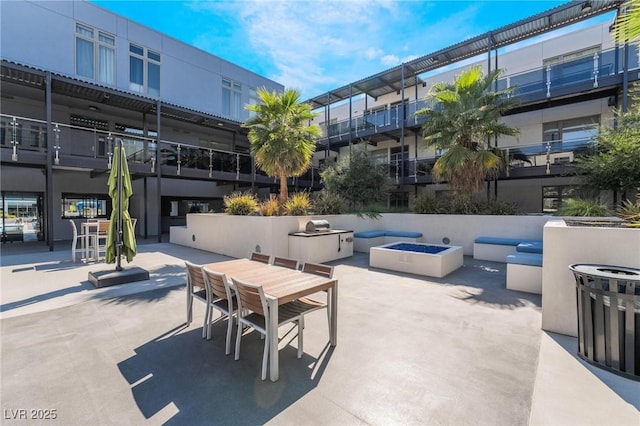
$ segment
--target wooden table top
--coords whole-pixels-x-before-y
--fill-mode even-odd
[[[278,299],[278,304],[283,304],[314,293],[332,288],[337,283],[335,279],[313,274],[305,273],[287,268],[267,264],[247,259],[237,259],[233,260],[213,263],[203,265],[209,269],[226,275],[228,279],[235,278],[251,283],[261,285],[265,293]]]

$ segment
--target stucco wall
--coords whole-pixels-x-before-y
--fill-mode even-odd
[[[303,230],[308,220],[315,218],[328,220],[333,229],[360,231],[379,230],[411,231],[423,233],[423,242],[442,243],[443,238],[448,238],[451,245],[462,246],[465,255],[473,255],[473,241],[479,236],[514,237],[533,239],[542,239],[543,227],[549,217],[541,216],[437,215],[399,214],[387,213],[376,219],[347,215],[279,217],[231,216],[224,214],[188,214],[186,227],[172,227],[170,233],[170,242],[235,257],[246,257],[259,245],[263,252],[275,255],[288,256],[288,233]]]

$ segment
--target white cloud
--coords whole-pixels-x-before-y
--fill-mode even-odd
[[[370,47],[371,48],[366,49],[365,53],[365,57],[371,60],[375,59],[384,55],[384,52],[380,49],[378,49]]]
[[[380,59],[380,63],[385,66],[392,67],[400,64],[400,60],[398,56],[394,55],[385,55]]]
[[[364,0],[332,1],[251,0],[232,2],[197,2],[192,6],[200,11],[208,11],[217,16],[236,16],[234,33],[243,32],[253,54],[269,63],[271,71],[266,76],[289,87],[301,89],[304,98],[317,95],[327,90],[345,85],[415,58],[441,47],[460,41],[460,34],[452,29],[472,27],[478,7],[472,5],[443,19],[439,16],[433,16],[434,24],[428,24],[432,12],[431,4],[426,2],[409,2]],[[208,45],[205,41],[199,39],[199,45]],[[215,32],[216,28],[210,28],[210,33]]]
[[[268,58],[276,69],[269,77],[289,87],[297,87],[304,91],[303,96],[312,96],[330,88],[344,85],[380,70],[379,59],[386,55],[382,45],[387,41],[386,27],[390,23],[386,20],[396,15],[401,4],[390,1],[353,1],[304,1],[252,1],[229,3],[197,3],[195,7],[215,13],[235,13],[238,17],[237,24],[243,25],[250,44],[258,55]]]

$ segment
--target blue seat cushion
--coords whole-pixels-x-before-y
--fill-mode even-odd
[[[521,239],[508,238],[496,237],[490,237],[483,236],[475,238],[475,243],[483,244],[504,245],[516,246],[524,241]]]
[[[422,237],[422,233],[417,232],[403,231],[383,231],[385,232],[385,236],[397,237],[414,238],[420,238]]]
[[[384,237],[385,235],[385,231],[366,231],[362,232],[358,232],[354,233],[354,237],[357,238],[369,239],[370,238]]]
[[[516,250],[518,252],[543,254],[543,241],[531,241],[529,242],[523,242],[517,245]]]
[[[542,254],[521,252],[517,252],[506,256],[506,263],[534,266],[542,267]]]

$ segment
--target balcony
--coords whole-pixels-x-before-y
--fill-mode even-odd
[[[503,179],[509,179],[553,175],[557,176],[566,172],[567,166],[572,164],[578,156],[587,154],[596,148],[591,138],[580,138],[543,142],[536,144],[505,147],[500,148],[507,164],[506,168],[498,178]],[[433,183],[431,174],[434,165],[440,155],[402,160],[399,156],[386,164],[389,172],[389,178],[396,184],[424,184]]]
[[[255,183],[263,186],[272,185],[274,180],[258,169],[254,169],[252,159],[249,154],[206,148],[168,140],[160,140],[159,158],[156,158],[156,138],[82,127],[52,122],[54,139],[50,152],[53,158],[54,168],[61,168],[91,171],[93,176],[107,173],[110,168],[115,143],[122,141],[127,155],[130,171],[134,177],[156,176],[158,166],[162,177],[179,177],[226,182]],[[3,163],[34,167],[44,167],[47,163],[48,146],[46,121],[0,114],[0,157]],[[302,176],[290,181],[291,185],[317,187],[320,181],[318,168],[311,168]]]
[[[624,50],[611,49],[599,52],[593,55],[520,73],[508,75],[498,80],[498,89],[514,88],[513,96],[517,98],[521,106],[538,103],[582,93],[606,91],[622,84],[622,65],[624,58]],[[403,105],[396,105],[386,109],[368,113],[332,123],[328,126],[321,126],[324,135],[318,143],[338,147],[347,145],[350,140],[355,143],[362,138],[377,141],[388,139],[399,140],[402,126],[417,131],[424,121],[424,117],[416,116],[416,112],[431,105],[425,98],[405,103],[405,108],[407,120],[403,120]],[[630,45],[628,74],[629,82],[640,79],[640,47]]]

